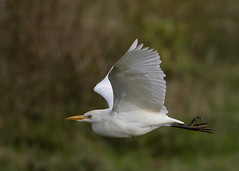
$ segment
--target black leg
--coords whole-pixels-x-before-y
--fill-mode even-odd
[[[198,120],[202,120],[201,117],[197,116],[198,117],[194,117],[189,125],[192,126],[195,121]]]
[[[172,124],[171,127],[180,128],[190,130],[198,131],[202,132],[213,133],[214,131],[210,128],[208,127],[206,122],[202,122],[200,123],[194,124],[196,120],[202,120],[201,117],[194,117],[189,125],[187,125],[175,123]]]

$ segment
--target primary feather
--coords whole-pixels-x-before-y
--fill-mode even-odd
[[[149,110],[156,112],[160,112],[162,110],[165,98],[166,88],[166,83],[164,79],[165,75],[160,67],[160,58],[157,52],[152,49],[144,48],[142,50],[143,44],[140,44],[130,51],[129,51],[116,63],[112,69],[109,74],[109,79],[112,85],[114,97],[114,103],[113,110],[119,110],[123,109],[118,107],[124,105],[130,106],[131,109],[138,108]]]

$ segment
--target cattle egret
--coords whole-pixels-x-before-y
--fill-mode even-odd
[[[195,124],[195,120],[202,119],[199,117],[195,117],[189,125],[185,125],[182,121],[167,116],[168,111],[164,105],[166,89],[166,82],[164,79],[165,75],[160,67],[160,57],[156,51],[147,47],[143,47],[143,43],[138,45],[138,40],[136,39],[127,51],[109,71],[105,78],[94,87],[94,91],[104,97],[110,108],[90,111],[82,115],[68,117],[67,120],[76,120],[91,123],[93,131],[98,134],[103,136],[123,138],[124,137],[140,136],[160,127],[167,126],[205,132],[212,133],[212,129],[208,128],[205,122]]]

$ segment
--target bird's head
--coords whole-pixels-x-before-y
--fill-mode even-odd
[[[97,122],[102,115],[98,115],[103,112],[99,111],[100,110],[92,110],[94,111],[90,111],[82,115],[78,115],[67,117],[66,120],[73,120],[77,121],[88,122],[92,123],[93,122]]]

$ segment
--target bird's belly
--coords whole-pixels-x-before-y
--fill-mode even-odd
[[[96,124],[92,124],[92,128],[94,132],[100,135],[110,137],[125,138],[135,136],[139,136],[147,133],[159,127],[157,126],[144,126],[138,123],[118,124],[118,123],[116,124]]]
[[[126,134],[124,130],[125,129],[120,128],[115,125],[114,126],[106,124],[92,124],[92,128],[95,133],[100,135],[110,137],[114,137],[123,138],[130,137],[130,135]]]

